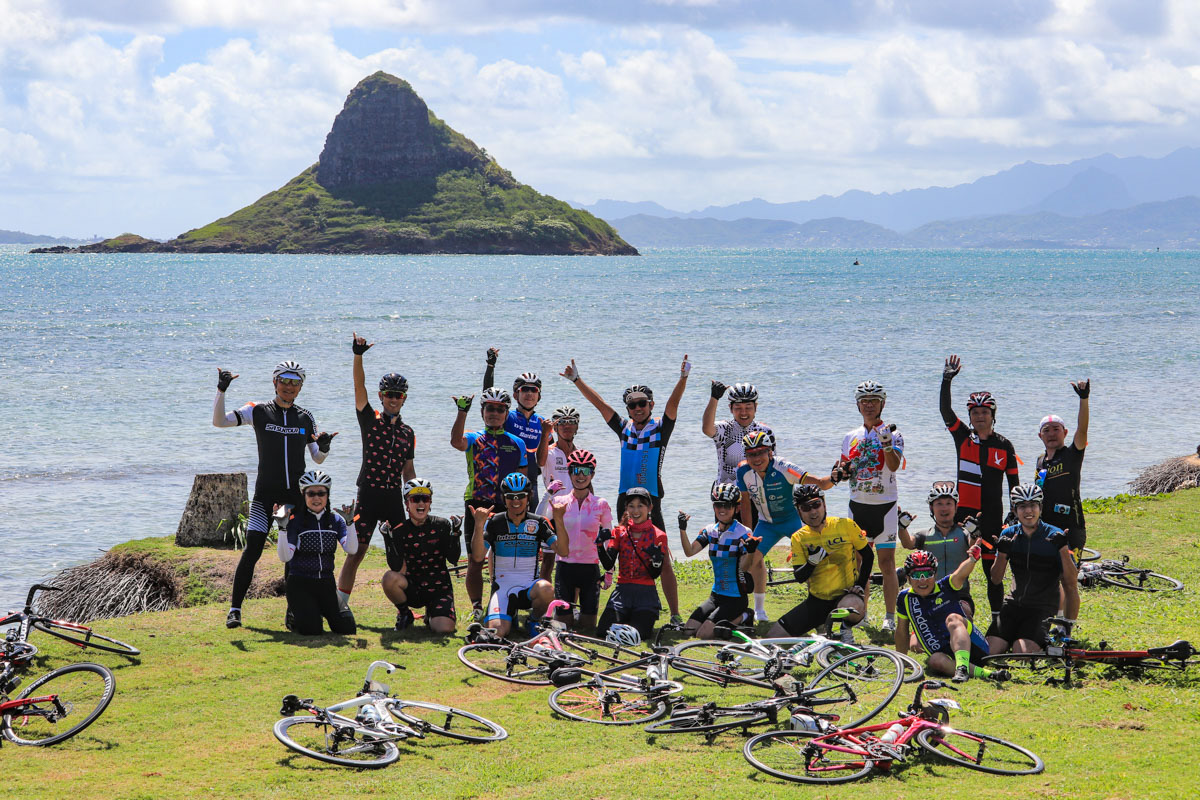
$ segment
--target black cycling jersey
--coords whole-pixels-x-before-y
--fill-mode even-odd
[[[357,413],[362,442],[362,464],[357,481],[357,486],[375,489],[401,489],[404,482],[403,472],[407,463],[413,459],[415,444],[414,430],[402,421],[398,415],[392,417],[373,409],[369,402]]]
[[[288,544],[294,548],[294,553],[288,565],[288,575],[312,579],[325,578],[332,579],[336,549],[339,544],[345,544],[348,531],[345,521],[340,515],[327,509],[318,517],[306,508],[298,508],[289,519],[285,536]]]
[[[1085,451],[1072,444],[1059,448],[1051,459],[1047,460],[1044,453],[1038,457],[1036,470],[1039,475],[1044,468],[1046,474],[1042,483],[1043,495],[1042,520],[1048,524],[1068,531],[1072,534],[1084,534],[1085,522],[1080,491],[1081,469]]]
[[[1003,542],[997,544],[998,549],[1008,549],[1008,563],[1013,576],[1013,584],[1006,599],[1022,606],[1051,607],[1057,608],[1059,603],[1059,588],[1063,571],[1061,551],[1067,544],[1067,538],[1062,530],[1040,521],[1032,535],[1025,535],[1021,525],[1015,525],[1005,529],[1002,533]]]
[[[461,554],[461,539],[453,530],[450,520],[437,516],[430,516],[423,525],[418,526],[410,518],[392,529],[385,537],[386,557],[389,568],[398,572],[406,568],[406,575],[410,586],[451,588],[451,584],[447,564],[456,564]]]
[[[255,495],[281,495],[296,489],[297,482],[306,469],[305,449],[316,439],[316,423],[310,412],[298,406],[281,407],[274,400],[264,404],[249,403],[235,412],[238,425],[248,424],[254,427],[258,449],[259,461],[255,484]]]
[[[954,440],[957,460],[957,485],[959,496],[956,522],[978,513],[980,532],[992,542],[1003,527],[1005,490],[1004,481],[1007,476],[1009,490],[1018,484],[1018,462],[1014,447],[1008,439],[994,432],[986,440],[982,440],[952,411],[950,381],[943,379],[940,394],[940,411],[946,425]]]

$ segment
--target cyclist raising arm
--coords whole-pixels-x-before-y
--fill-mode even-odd
[[[715,421],[717,404],[729,387],[713,379],[710,399],[703,414],[701,431],[715,443],[717,454],[717,472],[715,483],[737,483],[737,468],[744,458],[743,438],[746,434],[757,431],[773,435],[772,429],[755,420],[759,392],[753,384],[741,382],[734,384],[729,391],[730,420]],[[751,507],[752,520],[743,520],[743,524],[752,528],[757,521],[757,508]]]
[[[619,562],[617,584],[611,593],[598,625],[597,635],[603,637],[615,623],[633,625],[644,641],[650,641],[661,607],[655,582],[660,576],[673,575],[666,534],[649,520],[652,503],[648,489],[633,486],[629,491],[624,523],[610,531],[602,530],[596,540],[598,557],[608,572]]]
[[[1090,379],[1070,384],[1079,397],[1077,428],[1071,444],[1064,447],[1068,431],[1063,419],[1053,414],[1045,416],[1040,422],[1038,435],[1045,446],[1045,451],[1036,461],[1037,478],[1035,482],[1042,486],[1044,495],[1042,519],[1048,524],[1067,530],[1070,547],[1078,556],[1086,542],[1086,531],[1080,489],[1081,470],[1088,439]]]

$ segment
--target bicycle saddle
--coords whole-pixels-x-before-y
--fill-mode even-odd
[[[1173,659],[1187,659],[1197,651],[1185,640],[1178,640],[1166,647],[1149,648],[1147,652],[1153,655]]]

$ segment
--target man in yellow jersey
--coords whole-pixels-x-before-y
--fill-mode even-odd
[[[853,520],[827,516],[823,490],[814,484],[797,484],[793,490],[793,498],[804,524],[791,538],[793,568],[797,581],[808,583],[809,595],[805,600],[780,618],[768,632],[769,637],[799,636],[823,624],[835,609],[844,608],[849,612],[842,621],[844,634],[851,635],[851,627],[865,616],[865,589],[872,570],[874,556],[864,533]]]

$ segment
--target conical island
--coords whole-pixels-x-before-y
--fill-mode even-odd
[[[519,182],[476,144],[434,115],[406,80],[378,71],[355,86],[333,124],[318,162],[280,188],[228,216],[163,243],[127,233],[71,252],[369,253],[570,254],[638,255],[606,222]],[[40,251],[64,252],[68,248],[45,248]]]

